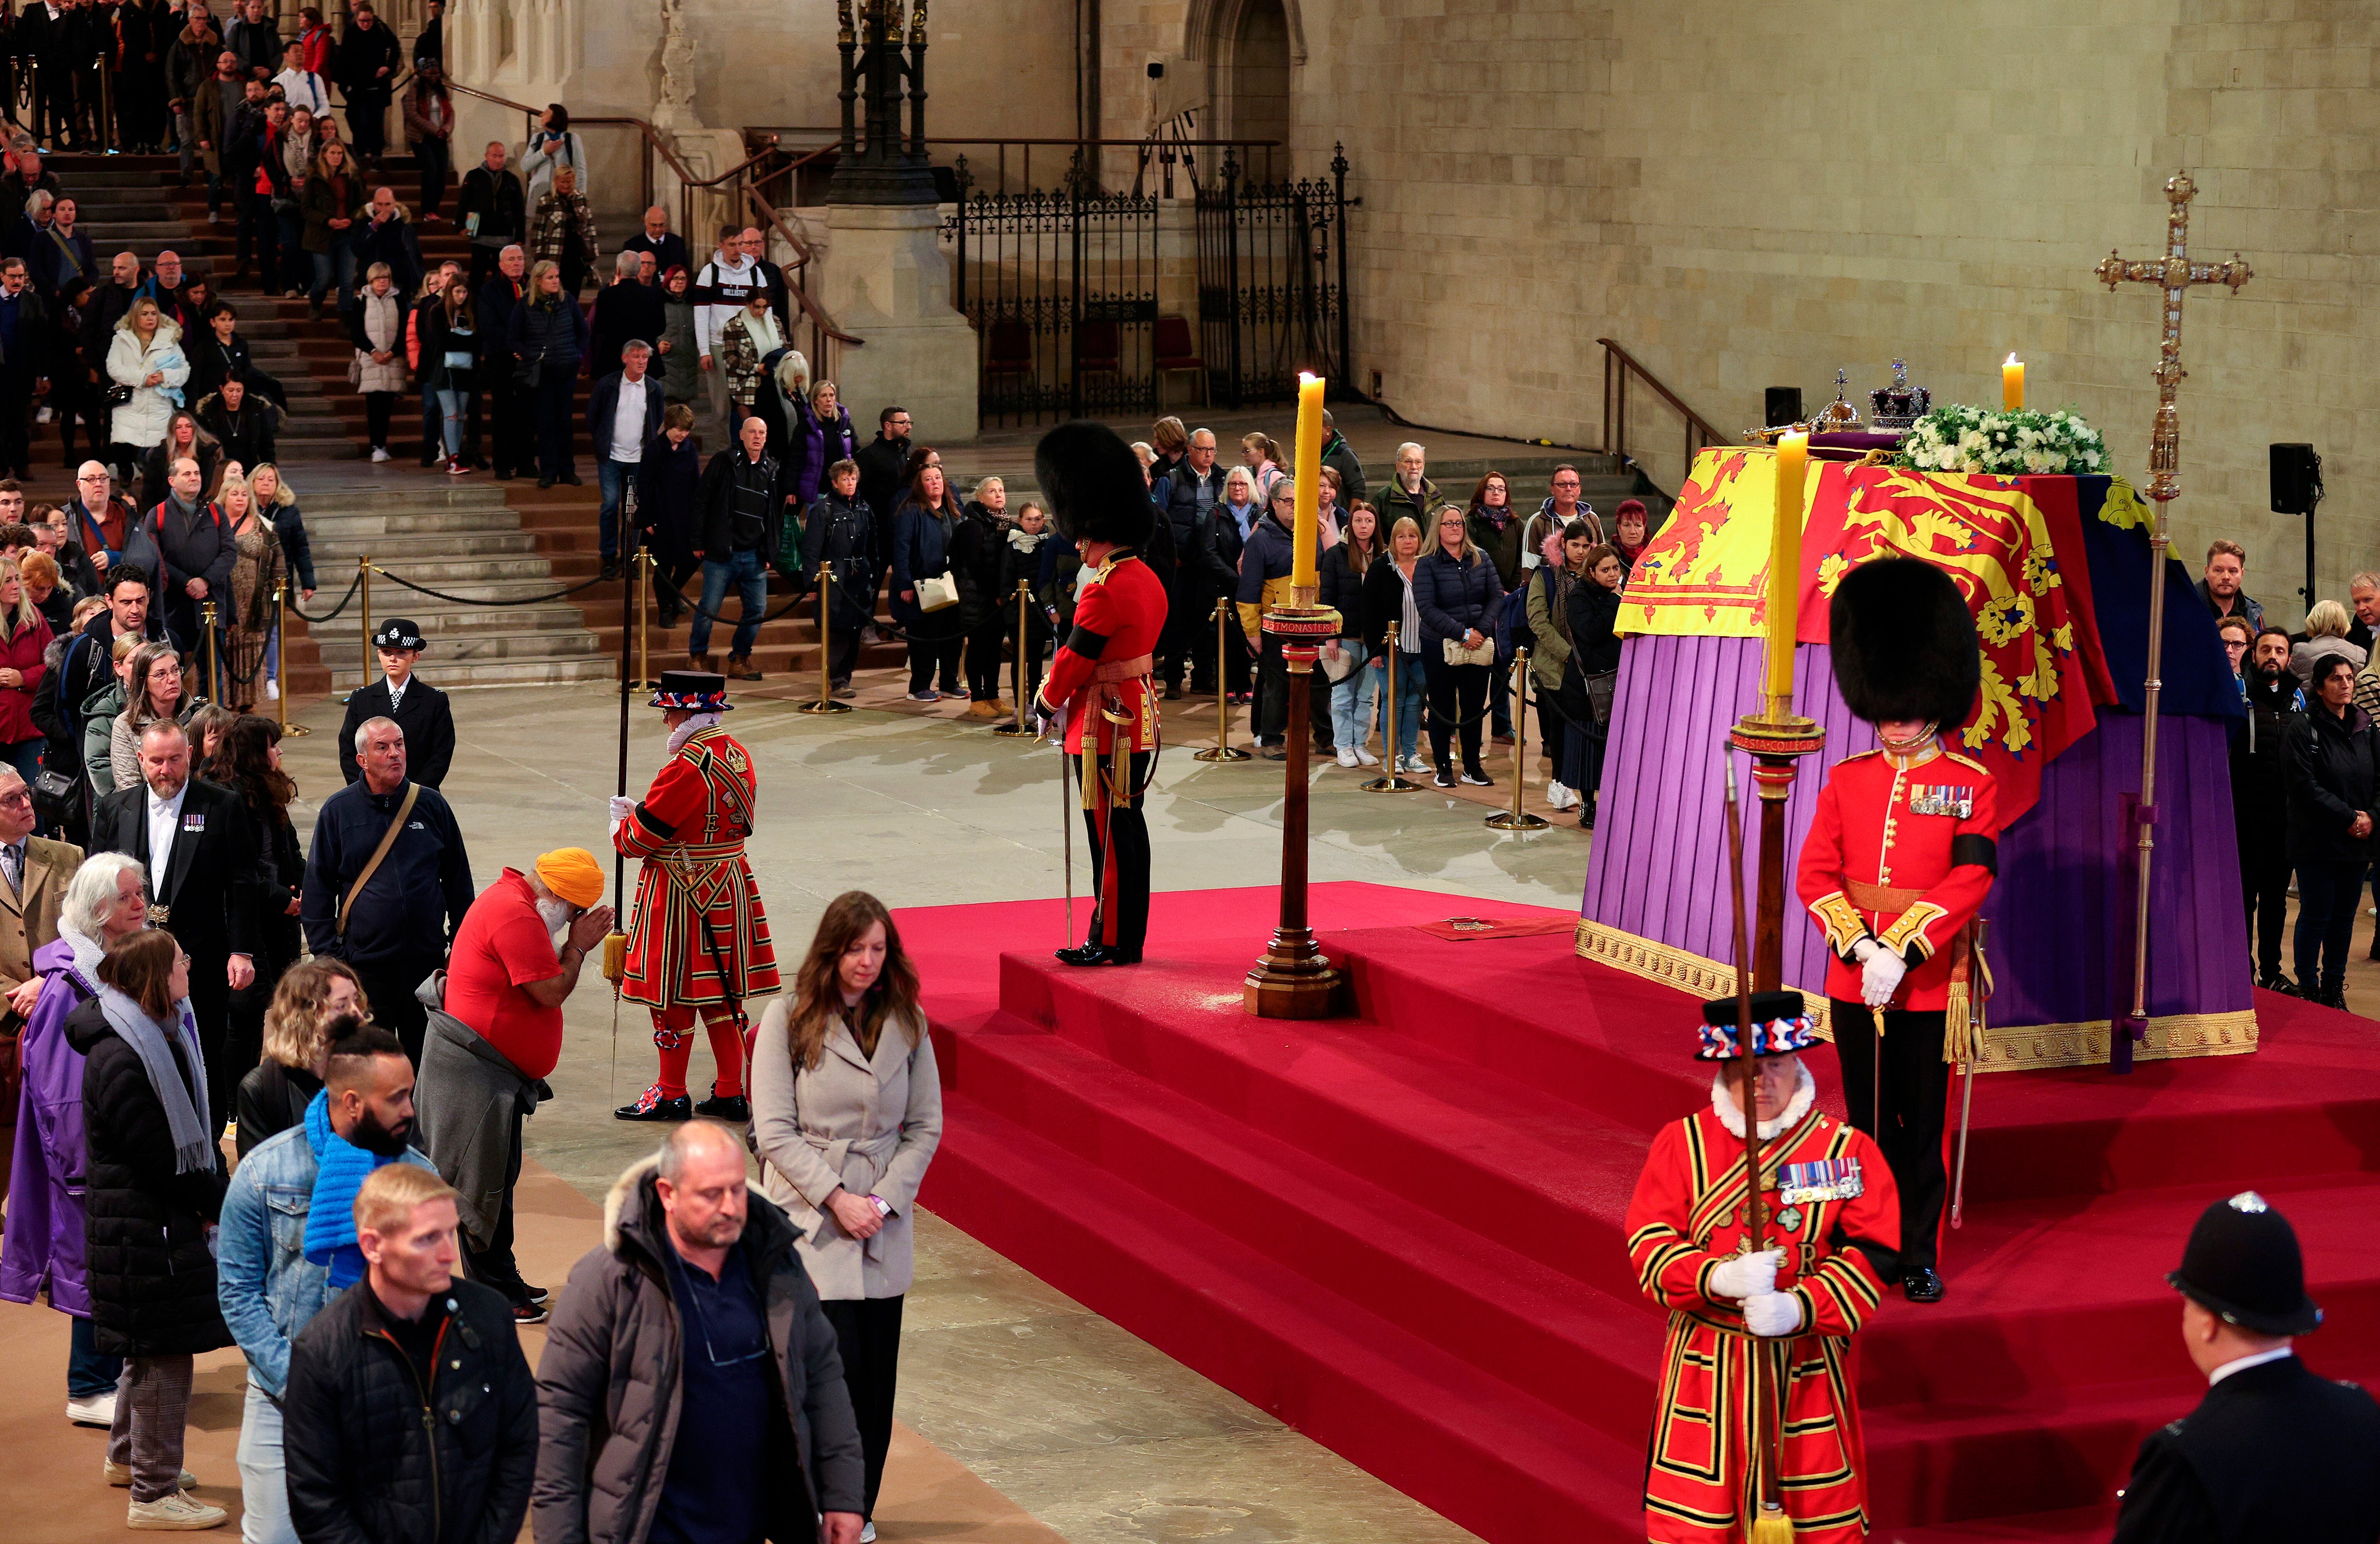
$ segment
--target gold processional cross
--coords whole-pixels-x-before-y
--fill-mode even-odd
[[[2155,818],[2155,786],[2167,550],[2168,544],[2168,505],[2180,493],[2178,390],[2183,377],[2180,346],[2184,298],[2192,285],[2222,284],[2235,293],[2254,275],[2237,252],[2231,261],[2217,264],[2192,262],[2188,250],[2189,205],[2197,189],[2186,172],[2179,172],[2165,184],[2169,208],[2166,253],[2154,261],[2125,261],[2113,250],[2093,272],[2112,292],[2122,281],[2153,284],[2164,290],[2160,360],[2152,374],[2160,391],[2151,449],[2149,495],[2155,510],[2150,543],[2151,567],[2143,756],[2141,793],[2130,817],[2137,831],[2131,1010],[2126,1021],[2110,1027],[2110,1065],[2117,1072],[2130,1072],[2134,1045],[2144,1039],[2148,1025],[2146,995],[2150,897],[2149,878]]]

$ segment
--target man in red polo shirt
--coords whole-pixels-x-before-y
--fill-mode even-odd
[[[419,1079],[417,1125],[425,1150],[456,1188],[469,1275],[506,1295],[522,1323],[545,1319],[547,1294],[522,1282],[513,1257],[513,1192],[522,1163],[522,1121],[542,1095],[541,1080],[557,1065],[565,1032],[562,1005],[577,985],[586,957],[612,928],[613,909],[600,904],[605,877],[595,857],[583,848],[562,848],[540,857],[528,875],[509,868],[474,901],[456,931],[445,978],[443,1011],[431,1014]]]

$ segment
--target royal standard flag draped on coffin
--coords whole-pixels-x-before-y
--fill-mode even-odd
[[[1950,575],[1976,619],[1984,685],[1973,714],[1958,730],[1958,743],[1998,779],[2002,820],[2010,821],[2036,800],[2042,766],[2096,727],[2095,706],[2117,700],[2099,641],[2084,562],[2076,478],[1942,474],[1815,461],[1805,493],[1797,638],[1805,644],[1828,642],[1829,600],[1844,571],[1873,557],[1919,557]],[[1774,453],[1764,447],[1712,447],[1698,454],[1670,521],[1641,555],[1631,576],[1617,627],[1622,633],[1757,638],[1763,635],[1774,496]],[[2107,504],[2130,503],[2130,489],[2118,480],[2106,488]]]

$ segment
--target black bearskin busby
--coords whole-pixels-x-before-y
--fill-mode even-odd
[[[1948,730],[1964,723],[1975,701],[1981,680],[1979,647],[1972,615],[1951,578],[1938,568],[1914,558],[1892,557],[1862,564],[1843,576],[1830,605],[1830,658],[1838,689],[1852,712],[1866,722],[1926,721]]]
[[[1055,427],[1041,438],[1035,452],[1036,474],[1058,530],[1077,544],[1099,541],[1139,550],[1150,539],[1155,513],[1147,480],[1132,447],[1104,423],[1076,419]]]

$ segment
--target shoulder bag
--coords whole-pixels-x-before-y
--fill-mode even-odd
[[[917,586],[917,602],[921,611],[929,613],[946,609],[959,602],[958,588],[953,574],[946,569],[942,574],[924,579]]]
[[[1450,666],[1469,665],[1486,667],[1494,665],[1497,658],[1496,643],[1492,633],[1484,637],[1476,648],[1465,649],[1459,638],[1441,639],[1443,662]]]
[[[417,802],[419,785],[408,782],[405,795],[393,819],[373,852],[340,901],[336,921],[336,934],[343,938],[347,929],[356,898],[387,857]]]

